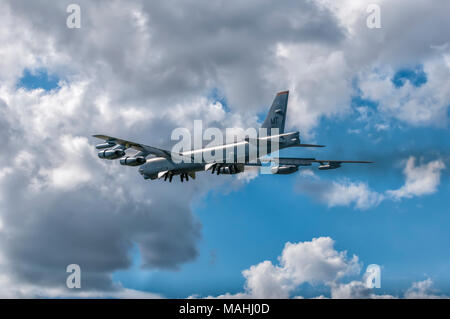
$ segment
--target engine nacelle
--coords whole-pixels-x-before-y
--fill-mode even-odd
[[[125,151],[121,149],[113,149],[111,150],[107,150],[101,151],[98,153],[98,157],[104,159],[109,159],[111,160],[119,158],[124,156],[125,155]]]
[[[99,144],[95,146],[97,150],[98,149],[103,149],[110,148],[116,145],[116,143],[114,142],[108,142],[100,144]]]
[[[145,158],[141,156],[136,156],[138,157],[125,157],[119,160],[121,165],[132,166],[138,166],[143,164],[146,163],[146,159]]]
[[[324,170],[335,169],[340,167],[342,166],[338,163],[334,163],[330,164],[326,164],[318,166],[319,171],[320,170]]]
[[[277,166],[271,167],[271,170],[272,174],[291,174],[298,171],[298,166],[294,165],[284,165],[282,166]]]
[[[232,164],[232,165],[220,167],[218,169],[220,170],[220,174],[230,174],[228,175],[237,174],[243,172],[245,168],[244,165],[240,164]]]

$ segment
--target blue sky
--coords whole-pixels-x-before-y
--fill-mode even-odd
[[[17,84],[18,87],[22,87],[28,90],[31,90],[39,88],[43,89],[47,91],[58,88],[58,84],[59,80],[58,76],[52,74],[48,74],[46,69],[42,68],[42,69],[33,70],[25,69],[22,76]]]

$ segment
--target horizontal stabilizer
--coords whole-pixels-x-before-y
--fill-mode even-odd
[[[368,164],[373,163],[375,162],[369,161],[356,161],[338,160],[314,160],[314,162],[323,163],[359,163]]]
[[[325,145],[321,145],[309,144],[296,144],[295,146],[295,144],[291,146],[296,147],[325,147]]]

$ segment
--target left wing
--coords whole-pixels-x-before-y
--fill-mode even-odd
[[[146,156],[150,154],[154,155],[158,157],[162,157],[170,159],[172,155],[173,154],[169,151],[146,145],[138,143],[117,138],[105,135],[94,135],[92,136],[106,141],[107,142],[112,142],[123,146],[126,148],[132,148],[139,151],[143,153],[142,156]]]

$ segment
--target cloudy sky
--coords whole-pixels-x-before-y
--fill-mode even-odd
[[[450,295],[449,212],[448,208],[450,153],[449,125],[450,87],[450,4],[448,0],[386,1],[381,0],[211,1],[49,1],[2,0],[0,6],[0,135],[2,142],[0,177],[0,297],[260,297],[380,298],[443,297]],[[171,147],[170,134],[175,127],[192,128],[194,120],[203,120],[204,126],[258,128],[275,94],[283,90],[290,90],[286,129],[299,131],[304,142],[328,145],[320,150],[295,149],[283,151],[282,155],[323,158],[373,160],[374,166],[345,166],[338,170],[322,171],[307,168],[288,176],[246,174],[242,176],[213,176],[207,173],[188,183],[143,180],[137,169],[98,159],[91,134],[102,133],[161,147]],[[80,264],[82,289],[69,290],[66,286],[66,265]],[[381,266],[381,289],[368,289],[364,283],[368,264]],[[67,8],[73,2],[81,7],[81,28],[67,28]],[[375,3],[380,6],[381,28],[367,28],[368,6]]]

